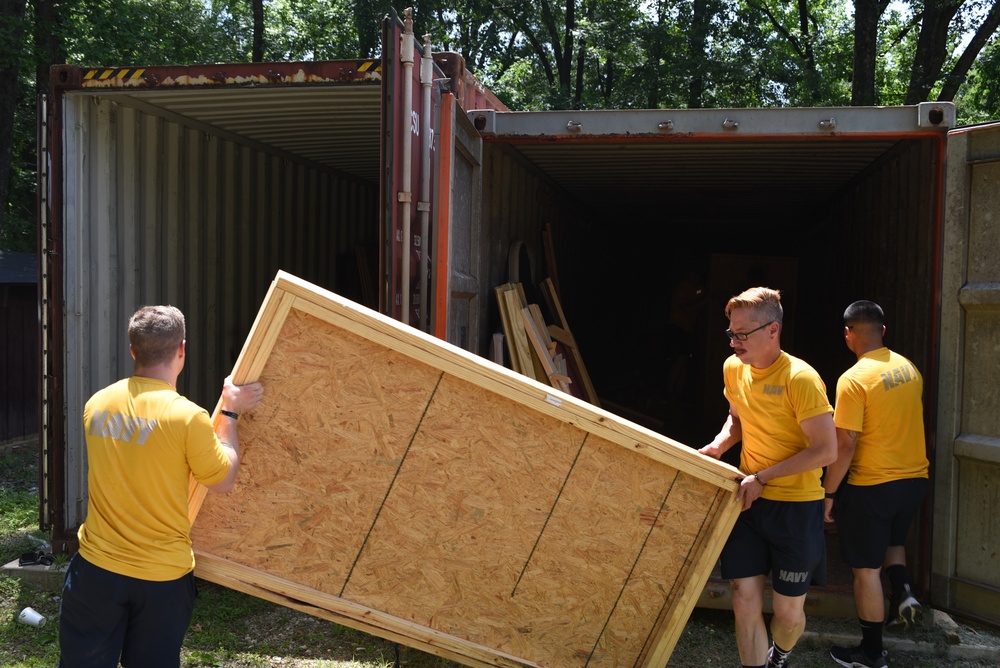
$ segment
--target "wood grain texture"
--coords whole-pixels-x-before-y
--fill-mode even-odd
[[[235,490],[225,496],[192,492],[193,538],[200,577],[470,665],[651,666],[666,663],[737,515],[735,470],[571,396],[447,344],[288,275],[279,273],[234,370],[235,377],[264,383],[265,400],[238,423],[244,459]]]

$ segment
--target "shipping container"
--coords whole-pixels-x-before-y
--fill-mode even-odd
[[[723,307],[729,296],[758,283],[783,290],[785,311],[782,347],[814,364],[832,394],[838,375],[854,362],[842,339],[842,310],[855,298],[879,301],[889,317],[886,344],[913,360],[925,376],[925,408],[934,487],[910,545],[911,567],[929,604],[1000,623],[1000,572],[994,566],[1000,538],[990,514],[1000,488],[1000,401],[989,378],[1000,363],[995,342],[1000,339],[1000,222],[1000,125],[957,128],[951,102],[880,108],[719,109],[511,112],[467,72],[459,54],[433,52],[393,15],[385,20],[381,60],[137,68],[57,66],[43,112],[41,239],[44,369],[41,425],[44,473],[43,512],[59,550],[73,551],[87,496],[81,409],[90,392],[132,372],[124,326],[136,306],[171,302],[187,313],[190,363],[181,378],[180,391],[211,409],[275,271],[283,269],[485,357],[502,323],[493,288],[513,278],[539,304],[538,282],[555,278],[564,311],[603,407],[696,448],[709,441],[725,419],[721,366],[729,351]],[[850,579],[830,536],[833,582],[810,597],[809,610],[851,614]],[[704,605],[726,605],[726,585],[714,580],[703,597]]]

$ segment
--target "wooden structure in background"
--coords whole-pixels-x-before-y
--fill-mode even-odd
[[[234,492],[212,496],[193,485],[190,506],[199,577],[472,666],[661,666],[666,663],[740,510],[735,500],[737,470],[593,406],[283,273],[278,273],[233,372],[237,384],[260,379],[267,391],[263,403],[238,423],[244,459]]]
[[[600,406],[600,400],[593,386],[575,339],[570,329],[558,295],[558,290],[555,282],[550,278],[546,278],[540,285],[543,296],[551,313],[556,320],[554,324],[549,325],[549,334],[557,343],[556,350],[566,358],[571,368],[570,375],[579,386],[575,395],[585,399],[596,406]]]

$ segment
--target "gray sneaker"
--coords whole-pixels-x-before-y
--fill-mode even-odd
[[[833,647],[830,653],[832,658],[839,664],[848,668],[889,668],[886,660],[887,652],[884,650],[877,656],[873,658],[866,655],[860,646],[848,648],[846,647]]]

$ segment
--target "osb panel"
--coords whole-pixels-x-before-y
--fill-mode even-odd
[[[262,405],[239,421],[243,458],[236,489],[231,494],[206,496],[192,533],[202,577],[256,593],[269,587],[276,601],[295,593],[290,605],[310,604],[336,619],[472,665],[639,666],[668,657],[738,512],[729,467],[702,459],[616,421],[610,414],[405,328],[295,281],[296,298],[282,297],[291,309],[268,308],[277,298],[274,286],[248,342],[267,393]],[[253,365],[241,355],[236,369]]]
[[[267,401],[240,421],[243,460],[236,489],[226,495],[208,495],[192,532],[192,542],[208,552],[330,594],[339,594],[390,485],[440,372],[292,309],[280,332],[281,343],[273,348],[260,379],[266,386]]]

